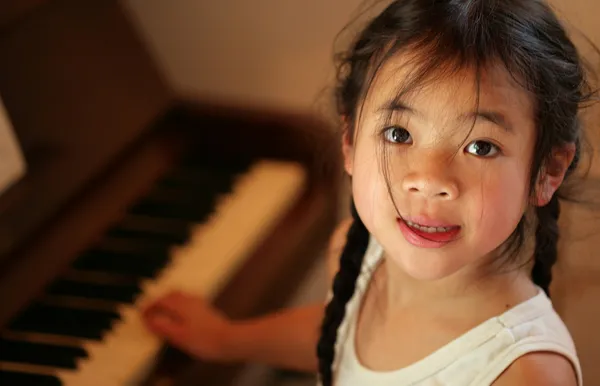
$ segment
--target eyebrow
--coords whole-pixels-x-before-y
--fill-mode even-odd
[[[495,125],[498,126],[508,133],[513,134],[514,132],[513,128],[504,114],[496,111],[486,110],[480,110],[467,113],[462,115],[461,118],[465,120],[471,118],[482,119]],[[424,118],[425,115],[401,101],[395,100],[384,106],[381,110],[389,112],[407,112],[420,118]]]

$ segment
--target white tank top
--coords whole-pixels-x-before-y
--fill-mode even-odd
[[[511,363],[524,354],[536,351],[549,351],[559,353],[571,361],[577,373],[579,386],[582,386],[582,374],[574,343],[565,325],[553,308],[550,300],[541,289],[538,295],[512,308],[500,315],[489,319],[426,357],[402,369],[384,372],[372,371],[361,364],[355,352],[355,329],[359,306],[372,274],[384,253],[381,247],[372,236],[371,238],[357,282],[355,294],[347,304],[346,316],[338,330],[338,338],[336,342],[336,356],[333,366],[335,385],[340,386],[369,385],[392,386],[484,386],[491,385],[496,379]]]

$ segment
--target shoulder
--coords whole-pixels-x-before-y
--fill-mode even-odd
[[[340,221],[330,237],[327,253],[327,262],[328,276],[331,283],[339,268],[339,257],[346,243],[346,236],[350,227],[354,220],[350,217]]]
[[[523,355],[513,362],[497,379],[492,386],[513,386],[517,385],[540,386],[578,386],[576,373],[570,361],[564,356],[557,353],[549,352],[534,352]]]

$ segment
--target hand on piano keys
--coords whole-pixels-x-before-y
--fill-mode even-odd
[[[106,386],[137,385],[145,378],[162,346],[162,341],[145,327],[140,312],[146,304],[174,290],[195,294],[209,300],[213,299],[248,255],[272,229],[300,195],[305,185],[306,171],[296,164],[262,161],[255,163],[210,166],[206,163],[194,161],[186,163],[168,173],[146,196],[130,207],[122,221],[109,230],[99,242],[75,261],[68,272],[47,288],[43,296],[14,319],[0,335],[0,385],[20,386],[25,385]]]
[[[225,340],[233,326],[231,321],[204,298],[180,292],[172,292],[153,303],[143,311],[146,326],[159,336],[167,338],[170,343],[195,357],[210,361],[226,362],[231,360],[225,351]]]

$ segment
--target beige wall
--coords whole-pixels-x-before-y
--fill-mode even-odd
[[[280,0],[220,0],[216,1],[186,0],[126,0],[127,4],[148,44],[172,82],[178,89],[201,95],[256,104],[265,104],[294,109],[312,106],[332,73],[332,44],[335,35],[349,19],[352,12],[361,0],[304,0],[300,1]]]
[[[320,109],[324,99],[317,99],[332,72],[332,43],[335,35],[349,19],[362,0],[169,0],[124,0],[148,45],[174,86],[181,91],[232,101],[294,109]],[[600,255],[600,237],[577,241],[581,231],[600,230],[599,221],[584,221],[582,211],[563,210],[562,223],[570,223],[571,237],[561,243],[561,260],[555,283],[555,303],[573,333],[582,356],[587,385],[600,385],[600,370],[595,364],[595,360],[600,354],[600,335],[595,330],[600,323],[600,283]],[[597,18],[600,13],[600,0],[552,0],[560,15],[589,36],[596,44],[600,46],[600,25]],[[593,63],[600,64],[598,57],[594,57]]]

